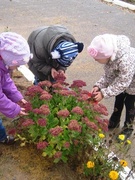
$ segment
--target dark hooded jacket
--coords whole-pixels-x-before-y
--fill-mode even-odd
[[[33,54],[33,58],[30,60],[28,64],[29,68],[38,79],[42,81],[45,80],[51,80],[51,69],[53,68],[57,70],[66,70],[66,68],[61,66],[57,61],[51,58],[51,53],[56,46],[63,41],[67,41],[75,43],[76,41],[72,34],[66,28],[60,25],[55,25],[53,26],[47,26],[41,27],[33,31],[30,35],[28,39],[28,45],[29,43],[31,53]]]

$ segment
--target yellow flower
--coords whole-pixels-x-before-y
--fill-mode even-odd
[[[119,175],[117,171],[110,171],[109,176],[111,180],[117,180]]]
[[[24,147],[26,145],[24,141],[23,143],[20,144],[21,147]]]
[[[43,152],[42,155],[44,157],[48,156],[47,155],[46,152]]]
[[[131,141],[129,140],[126,141],[128,142],[126,143],[131,144]]]
[[[127,161],[123,160],[120,160],[120,164],[124,167],[126,167],[128,165]]]
[[[104,134],[100,133],[99,136],[100,138],[104,138],[106,136]]]
[[[117,137],[121,140],[124,141],[125,139],[125,135],[123,134],[121,134]]]
[[[91,161],[88,161],[87,164],[87,168],[93,168],[95,165],[95,163]]]

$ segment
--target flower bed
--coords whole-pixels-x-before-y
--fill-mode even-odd
[[[108,115],[106,107],[100,103],[95,102],[92,95],[87,91],[82,88],[87,84],[80,80],[73,81],[71,85],[67,84],[63,78],[63,77],[58,76],[56,82],[52,84],[48,81],[41,82],[36,86],[33,85],[28,88],[25,94],[26,98],[28,99],[28,103],[24,107],[28,114],[26,117],[19,118],[21,119],[15,123],[16,131],[16,140],[19,140],[21,146],[25,146],[27,144],[33,144],[37,147],[37,151],[41,151],[43,157],[47,157],[52,158],[55,164],[61,161],[69,164],[71,168],[78,172],[79,176],[86,177],[93,180],[106,180],[110,179],[115,180],[120,179],[120,175],[119,172],[123,170],[126,165],[127,167],[127,162],[124,160],[129,149],[131,144],[129,140],[122,143],[122,144],[112,140],[113,135],[107,134],[108,128],[108,120],[104,117]],[[120,152],[120,160],[115,156],[109,156],[113,148],[117,153]]]

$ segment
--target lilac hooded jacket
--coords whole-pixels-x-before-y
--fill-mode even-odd
[[[10,77],[8,69],[7,69],[2,60],[0,56],[0,113],[4,114],[6,117],[13,118],[15,117],[20,113],[21,109],[21,107],[16,103],[19,101],[24,98],[23,97],[22,95],[17,89],[17,88],[14,83]]]

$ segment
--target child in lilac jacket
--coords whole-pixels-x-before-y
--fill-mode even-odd
[[[4,114],[6,117],[13,118],[19,115],[25,115],[25,109],[20,107],[17,103],[20,102],[25,103],[27,102],[23,97],[21,93],[17,90],[17,88],[14,83],[10,77],[10,73],[9,75],[10,70],[13,70],[19,66],[28,63],[31,54],[30,53],[29,47],[26,40],[20,35],[12,32],[4,32],[0,34],[0,113]],[[14,143],[14,138],[12,137],[7,135],[6,132],[5,128],[2,124],[2,120],[0,118],[0,143],[6,144],[8,145]]]

